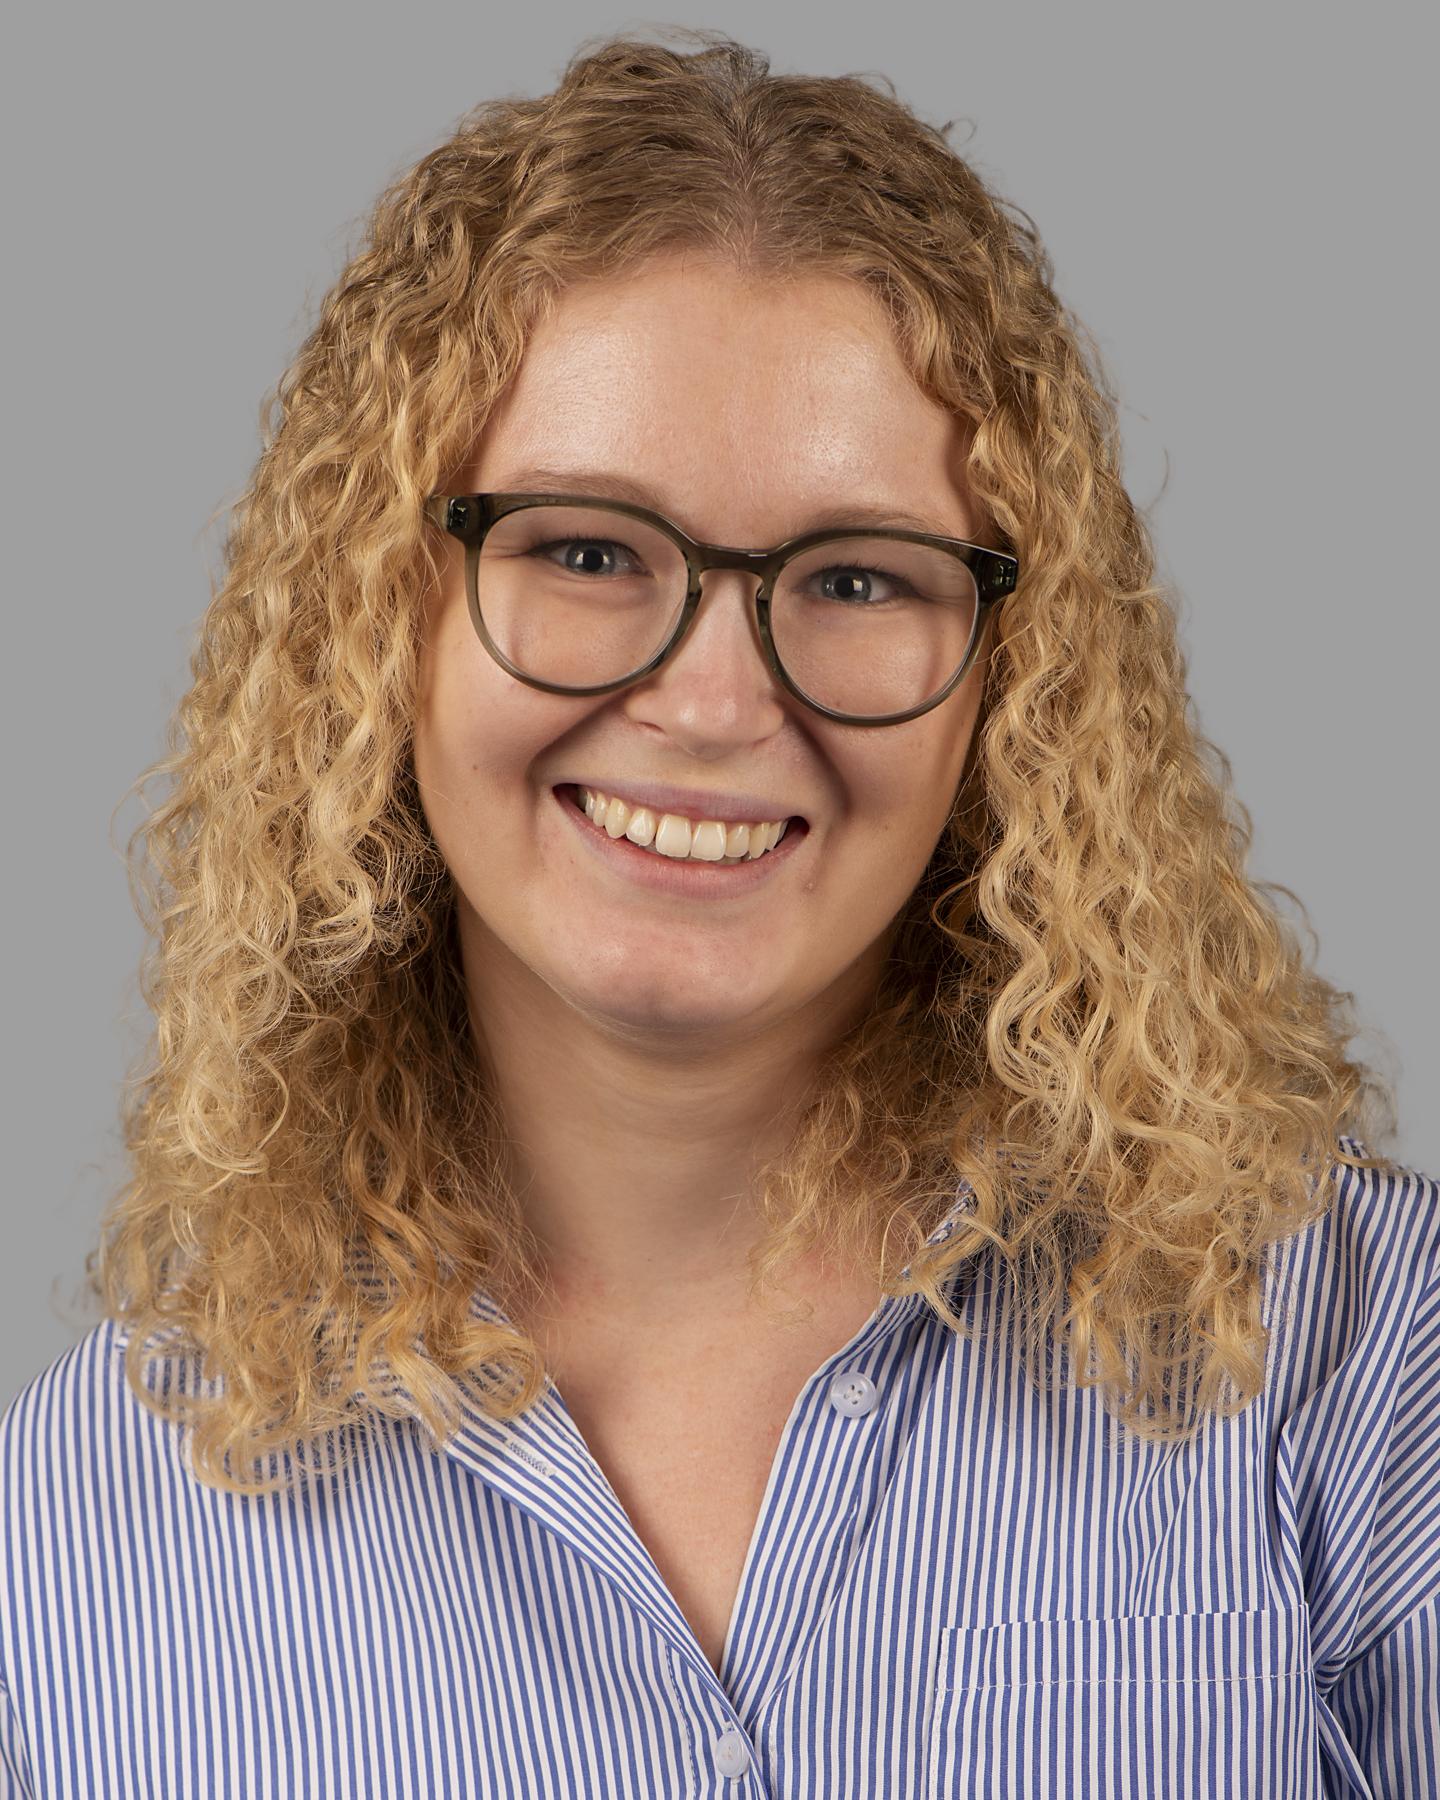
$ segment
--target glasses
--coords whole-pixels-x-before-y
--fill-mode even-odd
[[[465,545],[465,578],[472,621],[489,654],[514,677],[537,689],[558,694],[597,695],[620,690],[650,675],[678,648],[702,600],[701,577],[706,569],[737,569],[759,577],[754,603],[760,650],[767,668],[795,698],[829,719],[856,725],[899,724],[924,714],[953,693],[975,657],[988,610],[1014,591],[1020,568],[1016,557],[954,538],[909,531],[859,527],[810,532],[765,552],[702,544],[655,511],[635,504],[563,494],[492,493],[429,497],[424,517]]]

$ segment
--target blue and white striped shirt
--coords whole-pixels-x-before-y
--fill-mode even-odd
[[[1440,1756],[1440,1185],[1421,1174],[1342,1171],[1335,1206],[1270,1254],[1263,1318],[1275,1326],[1262,1397],[1185,1446],[1149,1444],[1107,1418],[1095,1390],[1036,1391],[997,1336],[960,1340],[915,1296],[887,1300],[795,1397],[756,1519],[717,1677],[553,1385],[520,1421],[497,1426],[476,1411],[433,1459],[413,1421],[385,1424],[364,1477],[260,1498],[217,1494],[183,1466],[176,1428],[154,1419],[124,1387],[116,1328],[106,1320],[27,1383],[0,1419],[0,1795],[102,1798],[442,1796],[896,1800],[913,1797],[1435,1797]],[[955,1276],[958,1308],[1009,1307],[984,1255]],[[964,1187],[938,1238],[973,1199]]]

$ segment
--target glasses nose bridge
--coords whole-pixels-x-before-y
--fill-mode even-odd
[[[711,570],[736,570],[750,574],[763,581],[774,552],[757,551],[725,546],[698,545],[692,559],[698,579]]]
[[[767,571],[775,553],[725,546],[697,544],[692,546],[689,558],[697,606],[714,588],[703,579],[711,571],[734,571],[754,577],[757,585],[746,589],[745,598],[752,613],[751,630],[755,629],[755,604],[760,588],[766,585]],[[766,651],[761,644],[762,655]]]
[[[687,551],[693,589],[693,607],[687,607],[685,622],[667,650],[665,660],[669,660],[684,640],[689,638],[698,619],[701,602],[714,595],[714,587],[703,579],[710,571],[735,572],[754,577],[755,585],[745,585],[744,599],[749,633],[764,665],[775,675],[779,673],[768,638],[768,626],[761,618],[767,609],[757,603],[759,592],[766,584],[768,567],[775,558],[772,552],[692,542]]]

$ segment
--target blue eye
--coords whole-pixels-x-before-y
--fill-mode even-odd
[[[548,556],[550,552],[557,549],[566,550],[574,546],[584,546],[586,550],[597,550],[610,553],[619,552],[633,563],[637,560],[633,551],[613,540],[594,538],[561,538],[534,546],[530,554]],[[567,560],[565,566],[570,573],[597,575],[614,572],[591,567],[576,568]]]
[[[913,595],[913,590],[903,578],[886,569],[875,565],[847,561],[813,571],[810,579],[823,581],[829,586],[831,577],[864,578],[877,577],[896,591],[877,598],[870,594],[852,593],[825,593],[821,597],[834,599],[841,604],[858,605],[879,605],[904,593]]]

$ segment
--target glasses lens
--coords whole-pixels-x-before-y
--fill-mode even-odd
[[[505,659],[524,674],[558,686],[584,688],[621,680],[646,665],[673,633],[684,604],[689,572],[682,552],[663,532],[627,514],[598,503],[531,506],[503,515],[484,537],[477,572],[477,602],[486,630]],[[818,705],[858,718],[881,718],[920,707],[946,687],[967,656],[979,611],[975,581],[968,567],[946,550],[878,535],[828,540],[796,555],[782,567],[772,597],[771,628],[777,654],[794,684]]]
[[[874,536],[830,540],[800,553],[784,565],[774,590],[771,613],[772,636],[779,659],[801,692],[825,707],[857,717],[882,717],[919,707],[939,693],[960,668],[968,652],[979,612],[977,585],[969,567],[946,550],[897,538]]]
[[[601,505],[530,506],[502,516],[483,539],[477,574],[477,602],[487,631],[504,656],[527,675],[559,686],[588,687],[618,680],[644,666],[673,631],[687,592],[687,567],[681,551],[667,536],[640,520]]]

